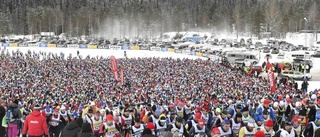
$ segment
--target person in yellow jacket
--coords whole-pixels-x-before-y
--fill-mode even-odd
[[[242,127],[239,132],[238,137],[255,136],[254,135],[257,130],[255,128],[255,121],[252,119],[250,119],[247,125],[247,126]]]
[[[94,114],[98,111],[98,107],[97,109],[95,102],[93,100],[90,104],[90,106],[87,106],[84,110],[82,114],[82,118],[84,118],[86,114],[87,114],[89,109],[91,108],[92,109]]]

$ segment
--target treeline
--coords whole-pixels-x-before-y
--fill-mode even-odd
[[[306,29],[319,29],[320,23],[320,0],[0,0],[0,34],[33,34],[46,31],[56,32],[56,34],[65,33],[75,36],[88,35],[95,35],[116,34],[122,36],[136,36],[145,33],[152,35],[167,31],[178,31],[204,29],[211,31],[221,32],[222,31],[227,32],[248,33],[256,35],[266,31],[271,32],[273,36],[279,36],[284,33],[289,32],[294,32]]]

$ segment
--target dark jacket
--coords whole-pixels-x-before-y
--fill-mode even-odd
[[[84,123],[82,126],[82,128],[81,133],[80,131],[77,135],[77,137],[94,137],[94,134],[92,133],[92,129],[90,124],[89,123]]]
[[[84,121],[81,118],[77,119],[77,120],[67,124],[65,128],[63,130],[61,134],[61,137],[77,137],[78,132],[79,132],[82,130],[81,126],[83,122]]]

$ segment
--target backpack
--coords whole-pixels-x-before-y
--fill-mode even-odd
[[[11,123],[15,121],[19,118],[18,113],[16,109],[12,109],[12,108],[8,110],[7,113],[7,122]]]

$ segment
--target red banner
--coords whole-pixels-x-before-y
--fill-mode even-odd
[[[273,70],[274,72],[272,64],[268,61],[267,60],[266,68],[268,71],[268,77],[270,84],[270,89],[271,93],[274,93],[276,90],[276,83],[274,74]]]
[[[112,71],[112,75],[113,74],[115,79],[118,81],[119,80],[118,77],[118,65],[116,60],[114,56],[111,56],[110,59],[110,63],[111,67],[110,65]]]
[[[120,72],[121,85],[125,84],[124,83],[124,78],[123,69],[121,69]]]

